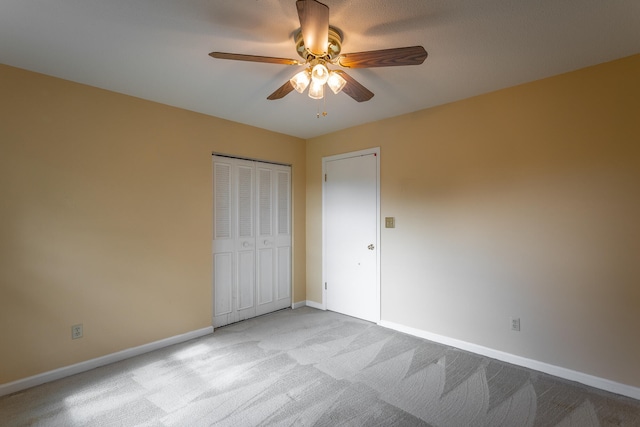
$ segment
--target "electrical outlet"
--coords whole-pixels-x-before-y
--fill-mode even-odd
[[[515,318],[513,317],[509,320],[511,320],[511,330],[519,332],[520,330],[520,318]]]
[[[393,217],[385,217],[385,228],[395,228],[395,218]]]
[[[72,329],[72,339],[75,339],[82,338],[83,334],[83,325],[81,324],[76,324],[78,325],[73,325],[71,329]]]

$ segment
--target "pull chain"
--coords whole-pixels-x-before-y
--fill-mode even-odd
[[[319,118],[322,114],[322,117],[326,117],[328,113],[327,114],[326,107],[326,98],[324,95],[322,99],[323,107],[323,111],[324,112],[320,113],[320,103],[318,103],[318,107],[316,117]]]

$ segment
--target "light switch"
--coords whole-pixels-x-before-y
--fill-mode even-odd
[[[385,228],[395,228],[395,218],[393,217],[385,217]]]

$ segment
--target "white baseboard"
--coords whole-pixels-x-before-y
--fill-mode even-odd
[[[584,373],[519,356],[482,346],[410,327],[383,320],[378,325],[421,338],[481,355],[538,371],[610,392],[640,400],[640,388],[627,385]]]
[[[213,326],[204,328],[150,343],[117,352],[100,357],[75,364],[4,384],[0,384],[0,396],[11,394],[19,391],[86,371],[102,366],[116,362],[172,345],[180,343],[196,338],[213,333]]]
[[[306,301],[302,301],[298,302],[295,302],[293,303],[291,308],[294,309],[300,308],[306,306]]]
[[[387,321],[381,320],[378,325],[397,331],[488,357],[531,369],[614,393],[640,400],[640,388],[631,386],[580,372],[504,352],[475,344]],[[152,351],[213,333],[213,327],[204,328],[107,355],[4,384],[0,384],[0,396],[11,394],[29,388],[129,358]],[[318,309],[325,310],[321,304],[308,300],[292,304],[293,309],[307,306]]]
[[[319,303],[309,300],[308,299],[305,303],[305,305],[310,307],[313,308],[321,310],[326,310],[326,308],[322,305],[324,304]]]

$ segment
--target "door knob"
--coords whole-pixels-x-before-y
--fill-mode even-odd
[[[369,250],[374,250],[374,248],[375,248],[373,244],[369,244],[368,247]]]

